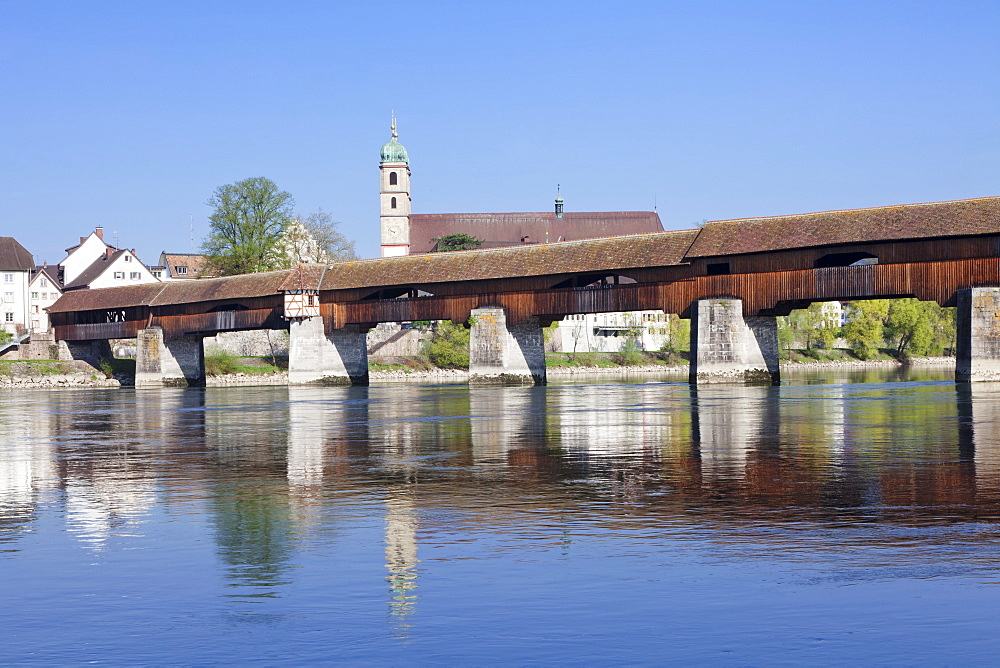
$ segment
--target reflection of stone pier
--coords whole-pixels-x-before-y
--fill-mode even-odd
[[[714,385],[692,386],[692,428],[693,444],[699,451],[703,478],[709,478],[738,480],[744,478],[748,452],[751,449],[777,442],[780,424],[777,412],[776,388],[764,386]]]
[[[960,383],[956,385],[957,392],[959,425],[959,445],[963,459],[972,460],[975,468],[975,485],[977,501],[1000,502],[1000,382],[984,382],[982,383]]]
[[[417,585],[417,566],[419,562],[417,555],[417,540],[418,518],[413,500],[405,490],[389,490],[386,502],[385,556],[388,573],[386,578],[390,590],[389,613],[398,632],[405,632],[410,626],[407,618],[415,612],[415,606],[419,597],[415,592]]]
[[[508,464],[511,451],[521,447],[533,447],[543,441],[545,426],[545,392],[531,387],[470,387],[469,412],[471,419],[473,462],[477,465],[497,465],[504,466]]]

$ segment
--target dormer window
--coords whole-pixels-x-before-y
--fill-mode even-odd
[[[180,275],[186,275],[188,272],[188,267],[186,266],[180,265],[174,267],[175,271],[175,274]]]

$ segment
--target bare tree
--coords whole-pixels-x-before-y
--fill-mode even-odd
[[[298,218],[301,225],[309,234],[315,242],[317,249],[326,257],[320,261],[335,263],[354,260],[358,259],[355,250],[355,241],[349,239],[339,231],[340,221],[334,221],[331,214],[321,208],[316,211],[305,216],[299,215]]]

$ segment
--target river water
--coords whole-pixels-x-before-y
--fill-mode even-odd
[[[535,388],[470,388],[464,385],[376,385],[366,388],[246,388],[24,392],[0,394],[0,662],[156,664],[349,662],[375,664],[570,664],[995,663],[1000,637],[1000,385],[955,385],[948,369],[910,374],[886,371],[797,373],[777,388],[699,387],[669,377],[623,382],[578,379]]]

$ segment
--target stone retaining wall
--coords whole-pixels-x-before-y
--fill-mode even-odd
[[[18,376],[0,375],[0,390],[83,388],[117,388],[121,386],[119,381],[115,379],[109,379],[100,374],[73,373],[71,374],[51,374],[27,376]]]

